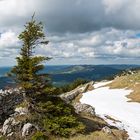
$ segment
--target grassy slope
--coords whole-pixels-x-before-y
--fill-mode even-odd
[[[136,72],[138,73],[123,75],[125,76],[116,77],[114,81],[110,84],[109,83],[110,88],[126,88],[131,89],[134,91],[129,95],[128,96],[129,99],[130,97],[131,101],[140,102],[140,71]],[[72,138],[69,139],[71,140],[88,140],[86,139],[91,140],[114,140],[123,139],[127,139],[127,133],[126,135],[123,131],[115,130],[117,129],[112,129],[113,133],[113,135],[111,134],[107,134],[101,131],[95,131],[87,135],[82,135]],[[100,122],[100,119],[99,121],[97,117],[96,120],[96,121],[102,124],[104,122]]]
[[[126,132],[122,130],[115,129],[113,126],[111,129],[112,133],[108,133],[108,134],[104,132],[101,130],[99,129],[102,128],[104,126],[108,125],[107,124],[104,120],[98,117],[97,116],[93,117],[82,115],[80,116],[83,117],[83,122],[86,122],[84,123],[87,127],[87,129],[86,133],[75,136],[67,139],[68,138],[55,138],[57,137],[50,139],[53,140],[127,140],[128,138],[127,132]]]
[[[116,130],[113,130],[113,134],[107,134],[101,131],[95,131],[95,132],[88,135],[80,135],[76,137],[71,138],[68,140],[121,140],[126,139],[128,138],[124,135],[123,139],[122,136],[122,134]],[[67,139],[63,139],[61,140],[65,140]]]
[[[125,88],[132,89],[133,91],[130,95],[126,96],[132,100],[129,101],[138,102],[140,103],[140,70],[138,71],[136,73],[132,74],[128,74],[123,76],[117,77],[115,79],[110,85],[109,83],[110,88]]]
[[[107,122],[106,122],[101,118],[97,116],[91,116],[87,114],[83,114],[83,113],[78,117],[81,117],[81,121],[85,124],[86,128],[86,132],[83,134],[78,135],[67,139],[65,138],[55,138],[51,140],[127,140],[128,138],[127,132],[120,130],[113,128],[115,127],[110,128],[112,132],[111,134],[108,134],[102,131],[101,128],[103,128],[103,127],[108,125]],[[81,99],[82,94],[81,94],[75,98],[72,103],[77,102],[79,102],[80,97]]]

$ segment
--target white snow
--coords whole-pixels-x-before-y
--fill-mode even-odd
[[[90,105],[94,107],[97,114],[103,118],[110,124],[116,126],[121,129],[125,129],[127,131],[130,138],[130,139],[135,140],[140,140],[140,103],[128,102],[128,98],[126,98],[126,95],[130,94],[132,91],[133,90],[119,89],[109,89],[109,87],[102,87],[109,83],[110,82],[101,82],[94,85],[95,89],[89,92],[83,94],[82,98],[80,100],[81,103],[85,103]],[[115,122],[113,120],[109,120],[106,116],[107,115],[119,121]],[[119,122],[120,121],[122,122]]]
[[[111,83],[113,81],[103,81],[105,82],[101,82],[94,84],[94,88],[98,88],[106,85]]]

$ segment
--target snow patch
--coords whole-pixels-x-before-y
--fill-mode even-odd
[[[127,102],[128,100],[129,99],[125,96],[132,92],[132,90],[120,89],[111,89],[108,87],[102,87],[112,82],[101,82],[94,85],[95,89],[91,91],[84,93],[80,101],[82,103],[88,104],[94,107],[95,107],[95,112],[104,119],[111,125],[113,125],[119,128],[120,129],[124,129],[128,132],[130,139],[135,140],[140,140],[140,105],[139,103]],[[116,120],[120,120],[118,121],[114,121],[106,117],[107,115]]]
[[[94,84],[94,88],[98,88],[106,85],[111,83],[113,81],[107,81],[103,82],[99,82]]]

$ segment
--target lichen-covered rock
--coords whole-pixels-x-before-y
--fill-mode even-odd
[[[74,105],[73,105],[75,109],[75,111],[77,114],[84,113],[92,115],[95,115],[95,108],[92,107],[92,106],[85,104],[78,103],[74,103]]]
[[[25,123],[22,129],[22,137],[25,137],[29,135],[34,131],[37,129],[33,124],[29,123],[26,124]]]

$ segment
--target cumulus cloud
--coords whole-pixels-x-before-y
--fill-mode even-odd
[[[13,32],[9,30],[9,31],[2,33],[1,32],[0,39],[0,55],[1,59],[5,59],[6,57],[10,59],[15,57],[18,51],[19,39],[18,41],[17,35]]]
[[[81,60],[86,58],[89,59],[100,58],[98,59],[111,58],[109,59],[120,58],[122,59],[127,58],[140,58],[140,38],[135,37],[135,32],[130,30],[125,31],[119,30],[112,28],[109,28],[90,33],[84,34],[77,34],[76,36],[72,34],[68,36],[64,36],[60,37],[55,36],[50,37],[51,43],[46,47],[42,46],[37,52],[45,54],[50,55],[56,58],[77,58],[81,59]]]
[[[135,36],[140,33],[140,17],[138,12],[140,8],[140,1],[138,0],[87,0],[28,0],[28,2],[24,0],[2,0],[0,3],[0,33],[1,31],[0,40],[0,54],[1,64],[3,58],[8,56],[15,57],[19,51],[19,41],[16,37],[23,28],[24,23],[30,19],[34,12],[36,12],[36,18],[42,21],[45,26],[45,31],[50,42],[48,46],[41,46],[37,50],[38,54],[41,54],[53,57],[55,60],[50,61],[56,64],[57,60],[61,59],[63,63],[81,63],[93,63],[97,62],[103,63],[106,61],[109,63],[129,63],[131,58],[131,63],[135,63],[139,64],[140,52],[140,40],[139,36]],[[11,60],[6,60],[12,63]]]
[[[11,49],[15,48],[18,41],[19,41],[16,34],[13,32],[9,30],[9,31],[2,33],[1,32],[0,39],[0,49],[11,48]]]
[[[139,63],[138,61],[140,57],[140,38],[136,36],[136,32],[131,30],[127,30],[125,31],[119,30],[112,28],[107,28],[94,32],[88,33],[70,34],[66,34],[59,36],[53,36],[51,35],[47,37],[50,41],[50,43],[46,46],[42,45],[38,47],[36,51],[38,55],[43,55],[51,57],[55,60],[51,61],[55,64],[58,64],[58,60],[62,61],[61,64],[68,64],[70,60],[72,64],[75,63],[98,63],[100,60],[102,63],[106,60],[107,61],[103,63],[111,62],[114,60],[112,59],[119,61],[114,63],[116,63],[125,62],[123,63],[130,62],[130,59],[134,60],[131,62]],[[17,56],[20,49],[21,44],[20,44],[18,39],[16,33],[15,33],[11,31],[7,31],[7,32],[1,34],[0,41],[0,56],[1,58],[8,57],[9,59],[13,59]],[[96,62],[92,61],[96,60]]]

